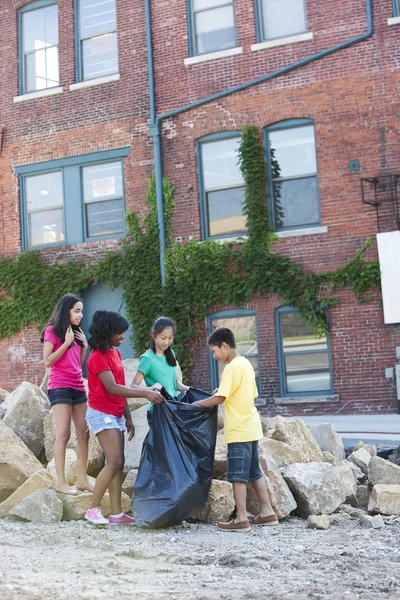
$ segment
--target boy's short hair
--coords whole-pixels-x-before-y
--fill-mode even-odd
[[[236,344],[235,337],[232,331],[228,328],[224,327],[219,328],[215,329],[208,339],[208,345],[216,346],[220,347],[224,342],[232,348],[236,348]]]

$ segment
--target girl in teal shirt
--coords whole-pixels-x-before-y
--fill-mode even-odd
[[[145,352],[140,358],[137,372],[132,382],[135,385],[140,385],[143,379],[148,387],[159,390],[162,386],[173,398],[181,391],[186,391],[190,388],[185,385],[178,379],[177,370],[177,363],[174,352],[171,347],[174,339],[176,327],[175,322],[171,319],[167,317],[159,317],[154,323],[152,328],[150,349]],[[154,405],[150,402],[149,411],[151,413]]]

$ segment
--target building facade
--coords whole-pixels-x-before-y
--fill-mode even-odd
[[[271,220],[280,240],[273,250],[291,257],[317,272],[333,270],[352,258],[369,236],[374,240],[366,256],[376,260],[377,212],[362,201],[360,179],[399,174],[400,4],[397,0],[340,0],[330,4],[308,0],[172,0],[156,3],[122,0],[37,0],[5,0],[1,9],[5,35],[0,42],[2,151],[0,157],[1,204],[0,254],[12,257],[37,248],[50,264],[73,257],[94,261],[110,249],[118,249],[123,234],[125,210],[143,213],[147,181],[154,168],[153,141],[148,131],[152,117],[148,98],[154,88],[156,114],[161,125],[162,169],[174,185],[176,206],[172,218],[173,235],[183,244],[190,238],[228,240],[246,235],[242,206],[244,184],[236,161],[241,127],[255,124],[263,138],[267,163],[278,167],[265,170]],[[400,342],[400,324],[385,324],[380,293],[372,292],[367,303],[359,304],[351,290],[342,289],[336,306],[329,309],[329,333],[323,339],[300,320],[298,313],[273,294],[260,295],[244,306],[217,307],[203,324],[204,348],[197,356],[190,383],[207,389],[218,384],[219,371],[210,359],[205,337],[214,326],[227,325],[236,332],[240,351],[251,359],[258,378],[261,410],[267,414],[396,413],[397,397],[393,382],[385,378],[385,367],[393,367]],[[44,372],[35,324],[0,342],[0,386],[9,389]],[[118,306],[120,298],[103,288],[86,292],[89,306]],[[386,203],[380,212],[380,231],[397,230],[398,220]],[[152,61],[148,60],[149,29],[152,37]],[[150,13],[151,28],[145,22]]]

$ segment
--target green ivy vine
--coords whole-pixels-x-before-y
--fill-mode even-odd
[[[221,243],[210,240],[202,242],[193,239],[181,245],[172,239],[170,220],[174,206],[173,189],[168,178],[163,179],[165,224],[167,239],[166,258],[166,285],[160,287],[159,244],[155,181],[154,174],[149,180],[146,201],[149,210],[141,222],[135,213],[129,212],[126,217],[128,234],[120,252],[109,252],[93,266],[72,260],[64,264],[48,265],[39,252],[22,253],[17,259],[0,258],[0,338],[13,335],[24,326],[35,323],[41,328],[59,297],[66,292],[80,293],[92,283],[107,282],[111,288],[122,286],[127,315],[134,328],[133,339],[137,354],[148,348],[150,330],[153,320],[162,313],[174,318],[178,326],[176,345],[177,353],[184,371],[189,369],[198,345],[204,343],[199,327],[207,315],[228,305],[240,307],[256,295],[263,293],[273,293],[281,297],[284,304],[296,307],[306,321],[316,327],[320,334],[324,334],[327,326],[325,309],[338,301],[335,291],[348,285],[359,302],[367,301],[366,290],[380,288],[379,262],[366,260],[363,255],[372,242],[369,238],[353,258],[337,270],[318,274],[306,269],[303,265],[279,253],[278,237],[273,233],[269,217],[265,175],[266,166],[263,148],[257,128],[250,126],[242,130],[239,152],[239,164],[245,184],[244,212],[246,216],[247,235],[239,241]],[[271,169],[275,176],[279,171],[279,166],[272,156]]]

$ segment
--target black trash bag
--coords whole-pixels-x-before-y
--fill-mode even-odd
[[[217,428],[217,407],[209,408],[190,405],[194,401],[206,398],[211,394],[192,388],[187,392],[172,399],[162,388],[161,392],[168,401],[153,406],[152,425],[144,441],[137,479],[134,487],[132,499],[132,510],[138,526],[157,528],[179,524],[182,520],[194,517],[203,509],[206,503],[212,478]]]

